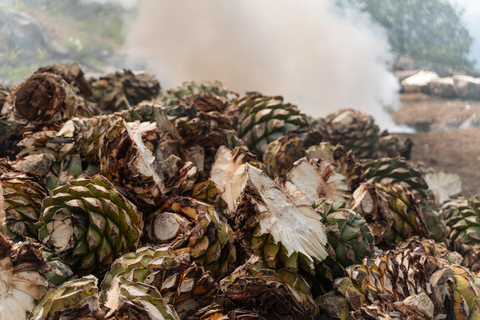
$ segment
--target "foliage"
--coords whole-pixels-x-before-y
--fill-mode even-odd
[[[117,3],[113,2],[99,3],[93,1],[73,0],[3,0],[6,8],[26,13],[32,16],[43,26],[46,33],[55,41],[68,50],[68,58],[80,62],[86,70],[101,70],[102,66],[110,62],[111,58],[124,42],[125,9]],[[21,46],[16,45],[16,39],[9,39],[8,43],[0,47],[0,58],[2,62],[0,66],[0,83],[15,83],[27,77],[37,69],[42,66],[53,63],[58,63],[66,57],[59,57],[45,48],[27,47],[23,41]]]
[[[342,6],[352,5],[370,14],[374,21],[378,22],[387,29],[390,43],[394,52],[401,54],[406,54],[416,59],[459,67],[471,67],[473,61],[469,61],[467,57],[473,40],[463,23],[461,10],[445,0],[404,0],[400,1],[378,0],[338,0],[337,2]]]
[[[0,64],[0,78],[2,84],[15,84],[31,75],[33,71],[45,65],[52,63],[50,56],[46,50],[37,49],[34,53],[36,62],[32,63],[28,60],[24,58],[25,54],[23,50],[16,47],[4,46],[0,46],[0,60],[3,64]]]

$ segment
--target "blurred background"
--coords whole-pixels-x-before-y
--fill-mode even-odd
[[[302,111],[316,118],[323,117],[336,110],[351,107],[373,115],[381,129],[393,132],[418,133],[411,136],[417,149],[412,153],[431,166],[443,161],[438,155],[429,156],[439,146],[438,153],[445,155],[455,145],[461,145],[462,149],[452,151],[452,158],[446,165],[459,170],[458,153],[468,154],[469,167],[480,168],[479,133],[480,89],[462,93],[453,86],[465,80],[467,86],[480,86],[480,7],[476,0],[336,0],[322,1],[254,0],[233,1],[207,0],[201,1],[113,0],[0,0],[0,84],[17,84],[40,67],[70,59],[78,62],[87,74],[103,74],[120,69],[145,70],[156,75],[164,91],[186,81],[218,80],[231,90],[242,93],[253,90],[271,95],[282,94],[286,100],[297,104]]]

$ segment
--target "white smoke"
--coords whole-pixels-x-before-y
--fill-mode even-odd
[[[132,62],[139,62],[158,76],[164,89],[178,86],[184,81],[219,80],[230,89],[242,93],[246,91],[258,91],[270,95],[283,95],[286,101],[296,103],[302,111],[315,117],[324,116],[338,109],[352,107],[373,115],[380,127],[392,129],[396,126],[383,107],[395,108],[399,106],[399,82],[390,70],[390,49],[384,30],[370,22],[368,17],[358,12],[340,11],[330,1],[308,0],[293,1],[289,0],[184,0],[180,1],[160,0],[141,0],[139,6],[138,19],[133,23],[127,37],[127,49]]]
[[[450,2],[465,10],[462,17],[466,27],[471,35],[474,39],[469,57],[470,58],[476,60],[476,68],[480,67],[480,4],[478,0],[450,0]]]

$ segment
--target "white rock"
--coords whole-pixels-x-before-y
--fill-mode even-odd
[[[421,71],[413,76],[407,78],[401,82],[402,87],[405,93],[416,93],[420,92],[429,93],[428,84],[439,77],[436,73],[428,71]]]
[[[452,98],[456,97],[455,89],[454,84],[454,80],[451,78],[436,78],[429,82],[428,86],[428,90],[431,95],[438,96],[444,98]]]

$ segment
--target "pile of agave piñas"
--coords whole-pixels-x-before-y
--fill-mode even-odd
[[[458,176],[434,171],[408,160],[412,141],[380,132],[372,117],[352,109],[339,110],[323,119],[312,119],[279,96],[266,96],[254,91],[240,96],[217,83],[189,83],[162,93],[158,81],[151,74],[135,74],[126,70],[88,81],[77,64],[44,67],[16,87],[0,86],[0,177],[1,181],[0,288],[0,319],[199,319],[480,319],[480,198],[456,198],[462,189]]]

